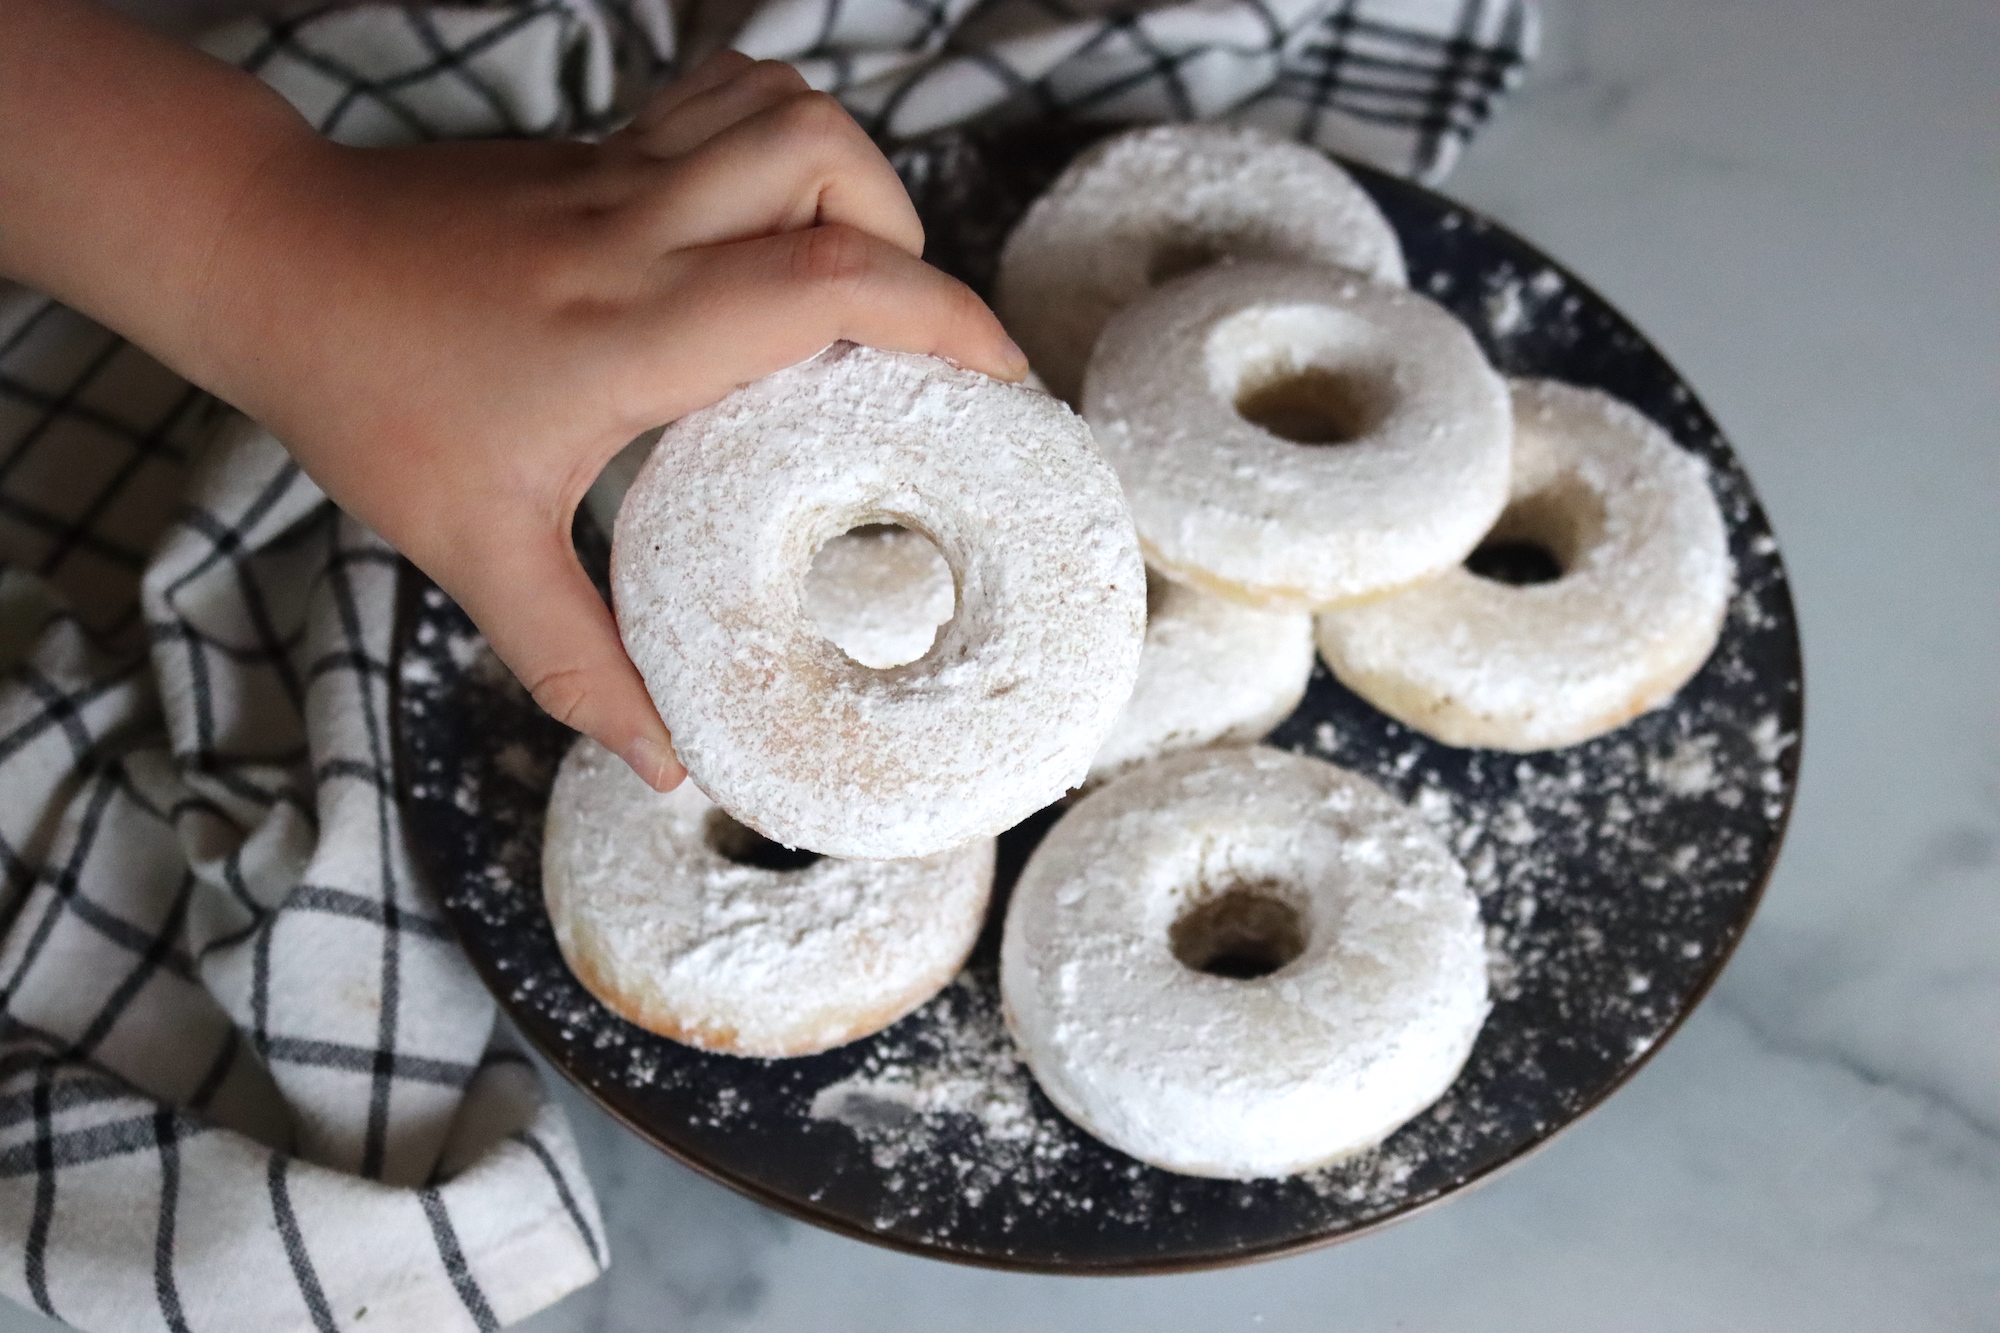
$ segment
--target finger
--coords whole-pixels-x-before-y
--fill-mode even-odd
[[[701,95],[737,76],[758,62],[740,52],[725,48],[710,55],[691,71],[654,92],[626,130],[641,132],[660,121],[687,100]]]
[[[635,135],[645,152],[657,157],[675,157],[691,151],[723,131],[756,114],[812,90],[792,66],[776,61],[759,61],[742,70],[733,77],[683,101]]]
[[[686,774],[673,751],[670,735],[621,642],[612,615],[582,571],[567,540],[552,531],[484,541],[446,588],[478,625],[501,660],[529,690],[538,705],[558,721],[591,737],[620,757],[657,791],[672,790]]]
[[[725,246],[674,259],[683,266],[662,291],[654,346],[674,375],[651,377],[648,388],[663,395],[643,408],[668,421],[722,397],[734,388],[809,357],[833,342],[847,340],[878,348],[940,356],[1004,380],[1017,381],[1027,373],[1026,360],[979,297],[961,283],[890,244],[852,228],[825,226]],[[724,343],[700,332],[727,323],[733,336]]]
[[[914,256],[922,254],[923,232],[904,185],[879,150],[837,102],[823,93],[798,94],[736,123],[671,164],[639,211],[655,229],[655,242],[664,250],[720,244],[825,224],[847,226],[879,238]]]

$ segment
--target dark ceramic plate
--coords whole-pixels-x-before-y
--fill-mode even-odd
[[[1236,1263],[1357,1235],[1459,1191],[1523,1157],[1626,1081],[1697,1004],[1741,936],[1776,857],[1795,789],[1802,710],[1800,648],[1784,568],[1748,479],[1706,412],[1662,356],[1607,303],[1526,243],[1430,191],[1356,169],[1401,235],[1414,284],[1467,322],[1501,369],[1600,387],[1636,405],[1709,463],[1736,559],[1738,593],[1716,654],[1670,705],[1586,746],[1526,757],[1445,747],[1402,729],[1317,670],[1303,704],[1269,739],[1370,775],[1439,824],[1472,874],[1490,931],[1496,1004],[1465,1070],[1443,1100],[1365,1156],[1307,1176],[1242,1184],[1180,1177],[1145,1167],[1077,1131],[1037,1092],[1013,1058],[997,1015],[997,930],[1013,875],[1055,815],[1048,811],[1006,835],[990,924],[964,976],[931,1004],[878,1036],[817,1057],[771,1063],[701,1054],[623,1023],[584,992],[561,962],[539,894],[540,835],[549,783],[571,734],[539,714],[488,652],[463,614],[417,572],[406,568],[398,676],[401,798],[415,842],[468,954],[511,1017],[544,1054],[614,1116],[679,1160],[773,1207],[844,1234],[935,1257],[1016,1269],[1100,1273],[1166,1271]],[[930,231],[930,258],[986,292],[1000,241],[1027,204],[1091,134],[944,135],[895,154]],[[580,525],[579,550],[601,579],[603,536]]]

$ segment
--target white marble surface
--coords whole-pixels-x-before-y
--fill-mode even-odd
[[[1804,780],[1789,843],[1756,926],[1710,1001],[1635,1082],[1540,1155],[1484,1189],[1357,1244],[1249,1268],[1178,1278],[1072,1280],[991,1274],[895,1255],[784,1220],[677,1167],[566,1092],[611,1227],[612,1274],[521,1327],[535,1333],[1147,1330],[1751,1331],[2000,1330],[2000,557],[2000,4],[1985,0],[1885,5],[1869,0],[1544,0],[1547,47],[1527,89],[1467,157],[1448,188],[1568,262],[1645,328],[1696,385],[1747,461],[1783,540],[1805,628],[1808,692]],[[0,1333],[54,1326],[4,1306]]]

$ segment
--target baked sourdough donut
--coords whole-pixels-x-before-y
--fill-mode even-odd
[[[669,426],[625,498],[615,529],[610,567],[620,632],[695,783],[738,820],[777,842],[833,855],[881,859],[922,856],[1002,831],[1080,783],[1133,685],[1143,638],[1144,571],[1118,481],[1072,413],[1054,398],[928,358],[839,344]],[[830,642],[806,612],[802,587],[815,552],[835,534],[883,522],[920,532],[940,553],[956,581],[956,612],[918,660],[884,671],[863,666]]]
[[[1506,387],[1462,324],[1420,294],[1337,271],[1262,262],[1224,263],[1175,281],[1119,312],[1105,328],[1087,372],[1083,411],[1097,442],[1122,479],[1147,559],[1170,576],[1255,604],[1301,608],[1335,604],[1406,585],[1458,564],[1489,528],[1506,501],[1512,428]]]
[[[1091,764],[1090,781],[1099,784],[1145,761],[1167,753],[1213,745],[1249,744],[1259,740],[1298,706],[1313,666],[1312,620],[1308,612],[1263,610],[1149,573],[1146,637],[1137,682],[1111,733]]]
[[[543,891],[562,955],[581,982],[607,1006],[642,1027],[704,1050],[774,1058],[818,1052],[878,1031],[926,1001],[957,973],[981,929],[992,881],[995,844],[986,839],[924,859],[883,862],[837,860],[761,846],[782,869],[747,863],[761,841],[688,785],[657,794],[608,751],[586,738],[577,741],[558,771],[544,830]]]
[[[1151,763],[1085,798],[1057,824],[1027,863],[1007,912],[1000,965],[1004,1014],[1025,1061],[1054,1104],[1088,1132],[1141,1160],[1180,1173],[1242,1179],[1295,1174],[1374,1145],[1445,1092],[1465,1060],[1488,1011],[1484,931],[1463,871],[1429,827],[1373,784],[1318,760],[1262,748],[1187,752]]]
[[[1340,266],[1395,285],[1405,282],[1404,262],[1396,235],[1371,199],[1347,174],[1318,151],[1250,129],[1203,125],[1173,125],[1136,130],[1111,138],[1080,155],[1030,208],[1002,248],[996,282],[996,311],[1056,394],[1076,402],[1085,366],[1100,331],[1111,314],[1158,283],[1228,255]]]
[[[1426,584],[1366,605],[1328,611],[1317,620],[1320,649],[1334,675],[1389,716],[1449,744],[1527,751],[1573,744],[1601,734],[1666,701],[1699,669],[1715,645],[1729,602],[1733,571],[1721,514],[1708,485],[1706,466],[1636,410],[1600,392],[1548,381],[1514,381],[1515,449],[1511,502],[1471,563],[1546,555],[1550,580],[1516,585],[1457,567]]]

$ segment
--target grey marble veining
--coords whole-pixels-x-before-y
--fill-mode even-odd
[[[536,1333],[1147,1330],[1383,1330],[1817,1333],[2000,1329],[2000,523],[2000,98],[2000,6],[1986,0],[1925,3],[1542,0],[1548,45],[1528,87],[1466,156],[1448,188],[1572,265],[1645,329],[1701,391],[1754,475],[1786,551],[1806,636],[1808,719],[1802,791],[1789,842],[1758,923],[1710,1001],[1630,1086],[1542,1153],[1493,1184],[1373,1238],[1266,1265],[1190,1277],[1076,1280],[994,1274],[900,1256],[794,1224],[679,1168],[563,1089],[608,1218],[615,1267],[605,1279],[519,1327]],[[0,1333],[54,1327],[0,1305]]]

